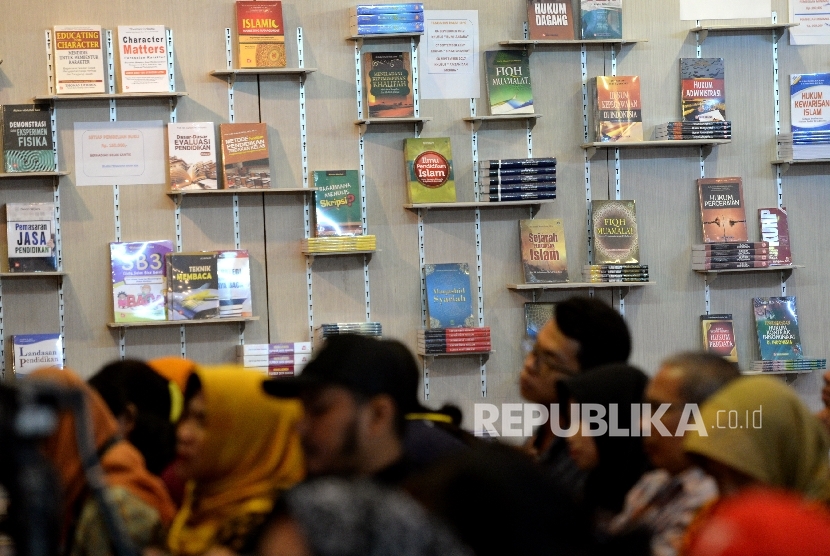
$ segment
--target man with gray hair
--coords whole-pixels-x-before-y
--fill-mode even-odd
[[[668,404],[668,408],[659,419],[672,436],[663,436],[653,429],[651,435],[643,438],[646,453],[656,469],[643,475],[639,482],[628,493],[623,511],[611,522],[610,530],[612,534],[621,535],[637,530],[651,533],[651,551],[653,556],[673,556],[677,554],[684,532],[700,508],[709,501],[717,497],[717,487],[713,479],[696,466],[683,449],[683,435],[675,436],[686,404],[700,404],[722,387],[740,375],[737,365],[715,355],[699,352],[688,352],[675,355],[663,361],[658,371],[647,387],[644,401],[651,404],[653,413],[663,404]]]

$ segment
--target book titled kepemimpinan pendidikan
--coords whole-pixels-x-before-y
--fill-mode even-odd
[[[703,335],[703,347],[705,352],[711,353],[724,357],[727,361],[738,362],[736,340],[733,325],[732,314],[709,314],[700,316]]]
[[[748,240],[742,182],[741,177],[726,177],[722,178],[701,178],[697,180],[699,196],[704,243],[735,242],[744,242]]]
[[[51,125],[51,113],[49,107],[43,104],[2,105],[2,120],[4,170],[9,173],[20,172],[51,172],[56,170],[54,147]]]
[[[165,295],[167,290],[166,255],[173,251],[173,243],[169,240],[138,242],[114,242],[110,244],[114,322],[135,322],[167,320]]]
[[[64,363],[63,357],[62,338],[59,333],[47,333],[45,334],[18,334],[11,337],[13,355],[12,359],[14,375],[18,378],[22,378],[38,368],[52,368],[63,369]]]
[[[639,262],[639,239],[637,226],[635,200],[591,200],[592,216],[592,239],[593,253],[592,264],[605,264],[609,263],[630,264]]]
[[[485,52],[485,69],[487,94],[491,115],[534,114],[533,96],[530,72],[529,58],[526,50],[497,50]]]
[[[9,272],[53,272],[58,270],[57,252],[55,241],[56,224],[55,203],[6,203],[8,258]]]
[[[440,264],[426,264],[424,268],[429,322],[429,328],[471,327],[476,325],[473,314],[469,269],[468,263],[444,263]]]
[[[520,221],[521,256],[524,275],[526,283],[539,283],[568,282],[568,274],[565,243],[564,227],[561,219],[526,219]]]
[[[100,25],[55,25],[53,31],[55,89],[58,94],[105,93],[104,60],[102,34]]]
[[[595,137],[597,142],[622,142],[643,141],[642,111],[639,76],[599,76],[592,81],[593,93]]]
[[[170,90],[170,82],[168,74],[168,56],[166,34],[166,28],[162,25],[146,25],[124,26],[119,25],[117,29],[118,33],[118,45],[120,73],[119,85],[121,93],[166,92]]]
[[[763,361],[775,360],[802,359],[803,355],[799,331],[795,296],[773,297],[753,298],[753,309],[761,357]]]
[[[694,122],[726,121],[725,75],[723,58],[680,58],[681,95],[681,106],[683,121]]]

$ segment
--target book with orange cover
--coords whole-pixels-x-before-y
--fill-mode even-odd
[[[268,154],[268,138],[266,124],[262,123],[226,123],[220,125],[220,138],[223,168],[222,189],[257,189],[270,188],[270,168]]]
[[[259,1],[237,0],[236,5],[237,33],[239,58],[238,62],[239,68],[275,68],[286,67],[285,41],[281,1]]]
[[[594,87],[594,118],[596,138],[596,142],[624,142],[643,141],[643,131],[640,88],[639,76],[598,76],[593,83]]]

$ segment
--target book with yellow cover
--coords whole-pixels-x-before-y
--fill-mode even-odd
[[[238,62],[239,68],[275,68],[286,67],[285,41],[281,1],[259,1],[237,0],[236,5],[237,33],[239,58]]]
[[[404,149],[408,186],[409,202],[415,203],[456,202],[456,195],[450,138],[409,138],[405,139]]]
[[[105,93],[104,57],[101,25],[55,25],[53,32],[55,89],[58,95],[85,93]]]
[[[638,76],[598,76],[593,83],[594,95],[594,118],[596,138],[596,142],[624,142],[643,141],[643,131],[640,88],[640,81]]]
[[[268,138],[266,124],[262,123],[224,123],[220,126],[220,139],[222,155],[222,163],[224,170],[222,185],[223,189],[259,189],[270,188],[270,168],[268,154]]]
[[[568,274],[565,244],[564,226],[561,219],[529,219],[520,221],[520,235],[522,264],[526,283],[568,282]]]

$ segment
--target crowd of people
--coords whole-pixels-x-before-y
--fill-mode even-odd
[[[632,341],[626,322],[611,307],[596,299],[575,297],[556,304],[554,316],[540,331],[517,374],[523,401],[550,409],[548,418],[521,447],[464,431],[460,410],[449,406],[434,411],[418,402],[419,367],[410,351],[399,341],[344,334],[328,339],[298,377],[272,379],[235,366],[205,366],[180,358],[112,362],[85,382],[70,370],[38,369],[20,382],[30,386],[47,385],[83,392],[95,457],[90,458],[81,448],[88,439],[77,413],[62,410],[38,449],[53,467],[60,499],[56,519],[42,539],[26,538],[14,514],[29,509],[16,484],[3,485],[11,494],[0,529],[15,542],[0,546],[0,553],[24,556],[234,556],[458,556],[520,555],[741,556],[830,554],[830,440],[827,411],[813,416],[793,390],[773,376],[742,376],[735,364],[707,353],[679,353],[664,360],[652,377],[628,363]],[[36,550],[54,536],[54,550]],[[822,397],[830,403],[830,385]]]

